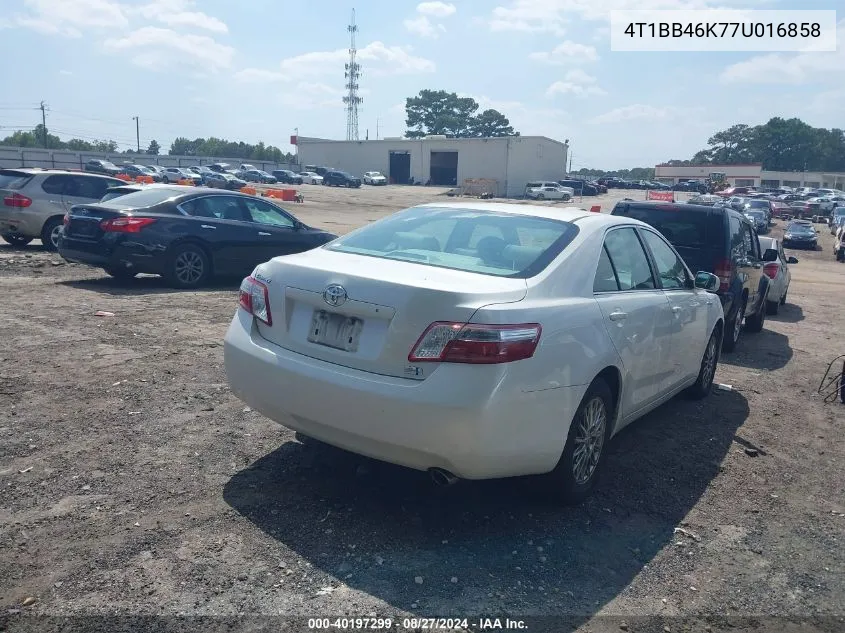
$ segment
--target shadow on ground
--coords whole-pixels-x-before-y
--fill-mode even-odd
[[[681,523],[719,472],[721,462],[749,413],[747,401],[738,392],[716,392],[704,402],[675,400],[620,433],[609,446],[602,481],[589,502],[574,508],[555,507],[542,496],[538,478],[461,483],[449,488],[434,488],[426,474],[377,462],[318,445],[288,442],[232,477],[223,490],[226,502],[260,529],[331,577],[403,610],[428,615],[453,615],[504,613],[590,617],[622,591],[657,553],[673,541],[673,529]],[[525,429],[530,421],[514,421]],[[425,584],[414,583],[419,575]]]
[[[785,335],[769,329],[765,329],[758,333],[743,332],[734,352],[722,354],[719,362],[725,365],[770,371],[780,369],[786,366],[793,357],[793,351],[789,343],[789,338]],[[785,308],[790,306],[782,306],[781,311]]]
[[[237,291],[243,278],[216,278],[200,288],[188,290],[177,289],[170,287],[162,277],[154,276],[141,276],[128,280],[119,280],[109,276],[98,278],[75,280],[65,280],[57,282],[62,285],[88,290],[115,296],[199,292]]]
[[[767,319],[772,321],[790,323],[796,323],[804,320],[805,317],[801,306],[791,303],[787,303],[779,307],[778,315],[767,316]]]

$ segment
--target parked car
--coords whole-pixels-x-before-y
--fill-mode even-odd
[[[733,352],[739,340],[741,331],[758,332],[762,330],[766,314],[766,300],[770,281],[763,273],[763,255],[757,235],[750,221],[742,214],[728,207],[709,207],[687,204],[624,201],[616,204],[611,214],[641,220],[653,226],[673,244],[690,268],[714,273],[720,280],[719,295],[725,315],[726,325],[723,345],[726,352]]]
[[[272,170],[272,176],[276,178],[279,183],[292,184],[303,184],[303,177],[290,170]]]
[[[319,175],[315,172],[306,172],[308,171],[297,174],[303,179],[303,183],[307,184],[320,185],[323,183],[323,177]]]
[[[239,168],[240,171],[258,171],[258,170],[254,165],[244,163],[246,164],[241,164]]]
[[[388,185],[388,179],[384,175],[377,171],[370,171],[364,173],[363,178],[363,183],[370,185]]]
[[[573,196],[572,189],[568,187],[554,186],[527,188],[525,195],[527,198],[539,200],[545,200],[543,199],[570,201]]]
[[[764,274],[771,280],[769,292],[767,298],[767,312],[771,315],[777,315],[780,306],[785,304],[791,279],[790,265],[798,263],[798,258],[786,255],[780,241],[773,237],[761,236],[758,237],[763,254],[765,260],[771,260],[764,264]]]
[[[694,204],[702,206],[709,206],[720,205],[724,203],[724,199],[718,196],[711,194],[704,194],[700,195],[694,196],[685,201],[689,204]]]
[[[227,173],[231,171],[231,165],[226,163],[216,163],[208,165],[208,169],[214,172],[219,173]]]
[[[163,175],[165,172],[165,167],[158,165],[144,165],[147,169],[163,177]]]
[[[197,288],[214,276],[245,275],[257,265],[274,257],[309,250],[334,239],[335,235],[305,225],[284,209],[257,197],[202,188],[176,190],[171,186],[130,193],[106,202],[74,206],[67,215],[59,243],[59,252],[66,260],[100,267],[115,278],[128,279],[139,273],[161,274],[172,286],[179,288]]]
[[[833,194],[814,200],[820,202],[820,211],[824,213],[830,213],[835,208],[845,203],[845,196],[838,194]]]
[[[205,180],[205,186],[212,188],[234,190],[238,190],[248,185],[248,183],[228,173],[215,173],[217,172],[206,175]]]
[[[355,188],[361,187],[362,182],[360,178],[353,177],[353,176],[346,172],[337,170],[332,170],[326,172],[323,176],[323,184],[329,186],[341,186]]]
[[[304,165],[304,171],[308,172],[312,172],[320,176],[324,176],[327,172],[333,169],[322,166],[314,165]]]
[[[274,184],[278,182],[276,178],[265,171],[254,169],[252,170],[244,170],[238,173],[238,177],[242,180],[249,182],[268,184]]]
[[[41,239],[44,249],[52,251],[56,248],[64,214],[75,204],[99,201],[109,187],[126,184],[121,180],[99,174],[76,171],[22,168],[18,169],[0,169],[0,197],[3,201],[0,211],[0,235],[8,243],[14,246],[24,246],[34,239]]]
[[[769,228],[769,220],[767,215],[762,209],[755,209],[746,209],[744,213],[745,217],[751,221],[757,234],[763,234],[768,232]]]
[[[791,220],[784,229],[783,240],[783,246],[789,248],[800,248],[816,250],[818,241],[817,231],[809,220]]]
[[[743,196],[749,193],[750,187],[729,187],[721,191],[717,191],[715,195],[717,195],[728,198],[734,196]]]
[[[583,196],[591,196],[598,195],[599,192],[597,188],[581,180],[560,180],[556,183],[561,186],[573,188],[574,195]]]
[[[835,225],[837,227],[835,235],[834,250],[834,256],[837,262],[845,262],[845,216],[839,216]]]
[[[84,166],[84,171],[94,173],[98,173],[106,175],[115,176],[121,173],[121,169],[111,162],[106,160],[97,159],[93,159],[86,162]]]
[[[835,234],[836,228],[837,223],[840,221],[839,218],[845,217],[845,206],[835,207],[831,212],[831,214],[828,219],[828,223],[831,229],[831,234]]]
[[[169,167],[164,170],[162,177],[164,183],[175,183],[181,180],[191,180],[196,185],[202,184],[203,179],[201,175],[193,172],[186,168],[173,167]]]
[[[788,204],[779,200],[773,200],[770,202],[771,214],[773,218],[779,218],[786,214],[790,213],[790,208]]]
[[[125,164],[120,169],[120,173],[128,176],[132,178],[145,177],[152,178],[154,182],[162,182],[162,176],[157,172],[145,166],[137,164]]]
[[[537,206],[460,202],[416,206],[371,224],[313,251],[262,263],[242,284],[237,310],[224,340],[225,370],[234,394],[262,414],[312,438],[374,458],[429,472],[434,480],[447,483],[459,478],[482,479],[547,473],[555,495],[570,503],[584,500],[594,486],[609,440],[622,428],[679,393],[702,399],[710,393],[724,324],[720,302],[707,291],[718,287],[718,278],[707,273],[694,277],[668,242],[648,226],[634,220],[572,209],[548,211]],[[549,421],[514,427],[513,419]]]

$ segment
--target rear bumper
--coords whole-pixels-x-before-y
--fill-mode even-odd
[[[237,397],[272,420],[329,444],[376,459],[420,470],[438,467],[470,480],[544,473],[554,468],[562,452],[570,422],[587,386],[524,393],[510,386],[505,366],[442,365],[423,381],[375,375],[304,356],[270,343],[258,334],[251,316],[238,309],[224,340],[225,368],[230,386]]]
[[[130,268],[139,273],[162,274],[164,264],[162,255],[158,250],[143,244],[126,240],[126,236],[110,236],[118,239],[111,240],[106,238],[95,241],[78,239],[65,236],[63,232],[59,238],[58,251],[61,257],[70,262],[81,263],[100,268]]]
[[[17,208],[0,206],[0,233],[13,233],[33,238],[39,238],[45,221],[52,214],[45,214],[25,208]],[[53,215],[57,214],[60,210],[57,208]]]

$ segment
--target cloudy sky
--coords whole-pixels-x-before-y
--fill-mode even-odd
[[[398,136],[404,132],[404,99],[423,89],[441,89],[474,97],[482,106],[501,110],[521,133],[571,140],[574,166],[610,169],[648,165],[674,158],[689,158],[714,132],[739,122],[758,124],[773,116],[798,117],[816,126],[842,127],[845,98],[845,32],[840,21],[839,50],[834,53],[615,53],[610,50],[609,13],[610,9],[691,8],[839,9],[838,19],[845,19],[845,0],[466,0],[414,2],[399,0],[292,2],[288,0],[3,0],[0,16],[0,55],[4,62],[3,91],[0,97],[0,135],[40,123],[39,101],[48,103],[48,128],[64,138],[112,138],[125,149],[135,143],[134,115],[140,118],[141,144],[155,138],[166,150],[174,136],[212,136],[277,145],[285,150],[295,127],[302,135],[344,139],[343,74],[348,45],[347,25],[353,5],[357,10],[359,60],[362,66],[360,124],[361,136]]]

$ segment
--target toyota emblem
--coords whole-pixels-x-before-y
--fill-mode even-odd
[[[325,288],[322,294],[324,300],[329,306],[337,307],[345,303],[348,297],[346,290],[341,285],[333,284]]]

